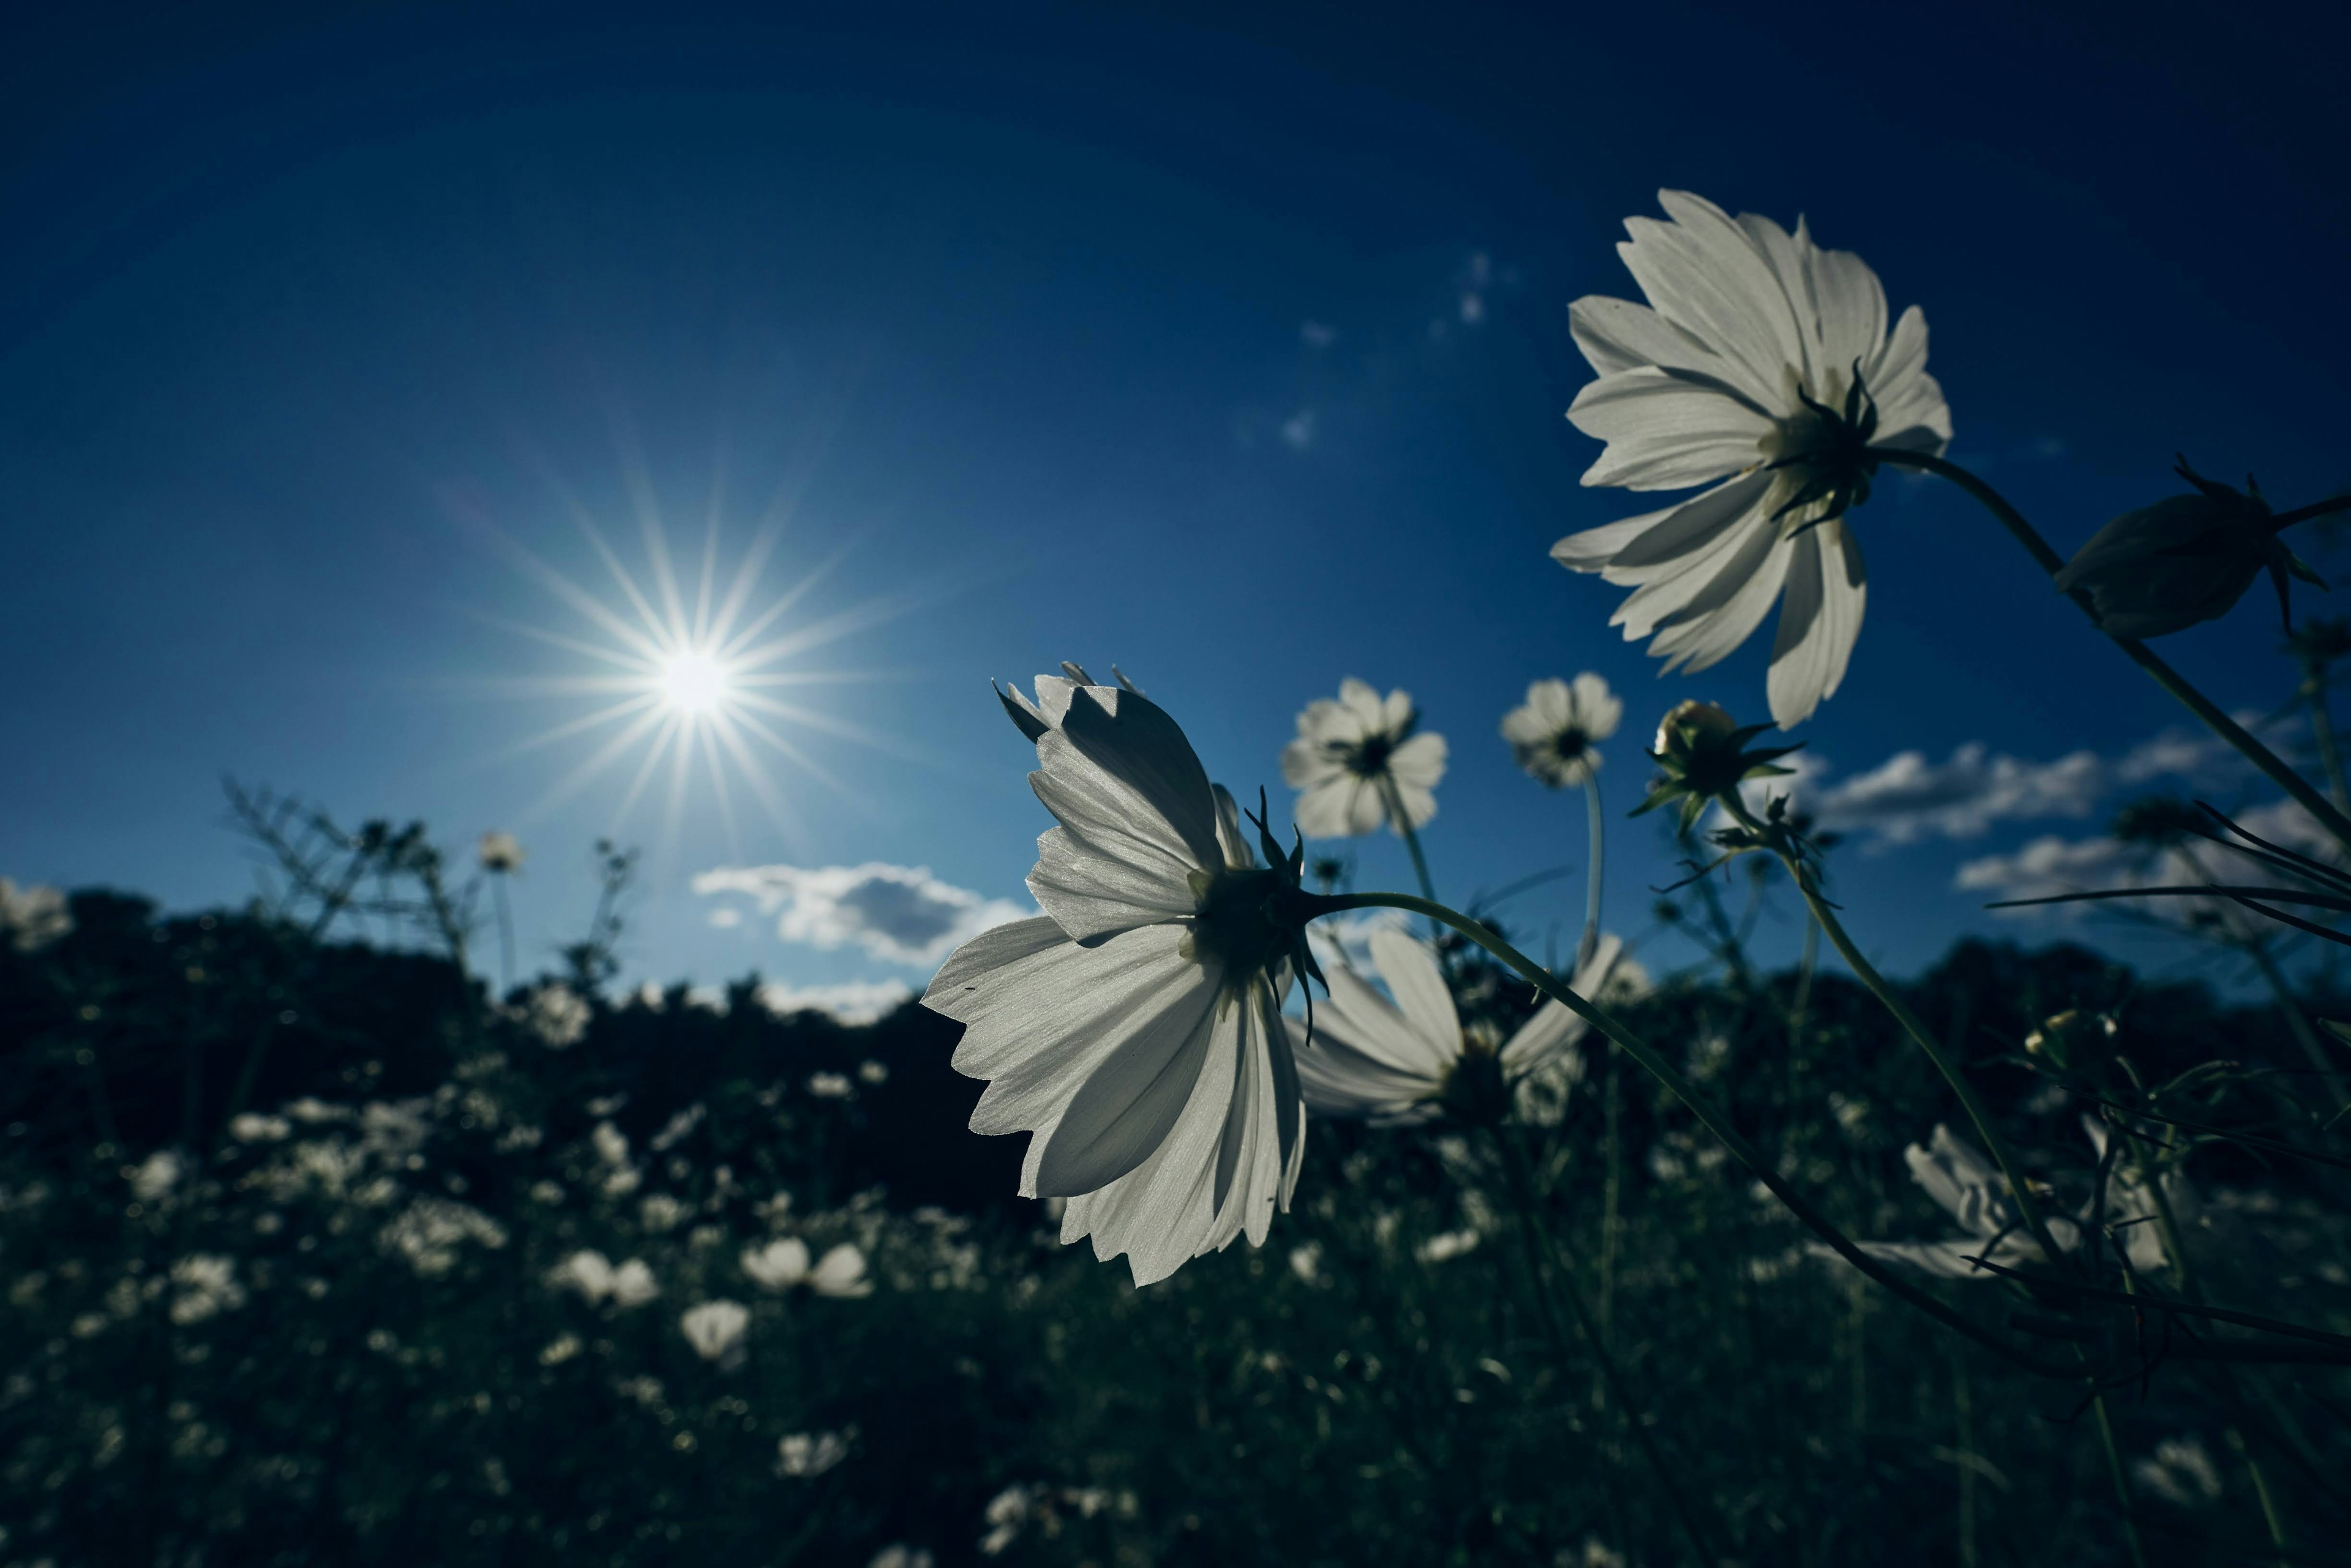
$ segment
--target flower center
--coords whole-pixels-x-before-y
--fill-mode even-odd
[[[1395,748],[1395,741],[1386,734],[1374,734],[1353,745],[1343,744],[1336,747],[1341,761],[1351,771],[1364,778],[1377,778],[1386,770],[1389,759]]]
[[[1837,406],[1813,398],[1791,368],[1785,390],[1800,410],[1783,418],[1758,443],[1766,467],[1780,476],[1766,502],[1788,536],[1842,515],[1867,500],[1876,465],[1868,450],[1877,427],[1877,411],[1856,371]]]
[[[1222,960],[1235,985],[1274,968],[1297,946],[1297,929],[1277,917],[1275,904],[1288,884],[1278,872],[1261,868],[1193,873],[1190,879],[1196,907],[1185,944],[1186,955],[1204,961],[1211,956]]]
[[[1574,760],[1584,753],[1591,745],[1589,737],[1580,729],[1569,728],[1557,733],[1552,738],[1552,747],[1557,758],[1563,762]]]

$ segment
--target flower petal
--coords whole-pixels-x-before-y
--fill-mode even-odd
[[[1351,774],[1343,773],[1305,791],[1294,804],[1294,820],[1300,831],[1310,839],[1356,836],[1376,831],[1386,820],[1385,806],[1374,784]]]
[[[1767,681],[1770,707],[1776,723],[1784,730],[1810,716],[1840,685],[1863,620],[1866,595],[1865,574],[1857,539],[1841,518],[1807,529],[1793,541],[1783,606]]]
[[[1740,366],[1754,384],[1777,391],[1786,369],[1801,365],[1802,350],[1792,307],[1776,275],[1744,230],[1717,205],[1691,193],[1667,190],[1658,194],[1671,222],[1635,217],[1625,222],[1632,239],[1617,249],[1659,315],[1696,336]]]
[[[1552,546],[1552,557],[1570,570],[1602,573],[1612,582],[1638,584],[1677,570],[1682,561],[1719,540],[1724,531],[1735,525],[1771,487],[1772,475],[1760,470],[1732,479],[1670,507],[1568,536]],[[1665,529],[1654,542],[1647,536]]]
[[[1069,742],[1072,754],[1066,759],[1050,756],[1050,739],[1040,742],[1040,766],[1048,772],[1079,773],[1075,759],[1081,758],[1104,777],[1123,786],[1140,804],[1167,824],[1189,849],[1196,866],[1217,864],[1215,806],[1209,780],[1182,730],[1165,712],[1139,694],[1114,687],[1084,687],[1085,701],[1072,700],[1057,730]]]
[[[1877,444],[1940,453],[1952,437],[1952,422],[1939,384],[1925,370],[1928,332],[1923,312],[1916,305],[1906,308],[1873,361],[1865,365],[1865,378],[1879,413]]]
[[[1659,370],[1643,368],[1605,376],[1583,387],[1567,415],[1582,432],[1609,444],[1581,480],[1585,486],[1610,486],[1636,489],[1672,489],[1709,483],[1757,463],[1762,441],[1775,430],[1775,423],[1745,402],[1709,385],[1690,382]]]
[[[1652,365],[1687,381],[1712,385],[1765,413],[1782,400],[1777,385],[1757,382],[1745,369],[1646,306],[1604,296],[1588,296],[1570,304],[1571,334],[1595,371],[1603,376]]]
[[[1418,1036],[1447,1064],[1460,1055],[1462,1032],[1458,1011],[1437,959],[1424,944],[1397,931],[1374,931],[1369,942],[1372,959],[1395,997],[1399,1012]]]
[[[1582,1038],[1590,1026],[1583,1017],[1557,1001],[1548,1001],[1504,1043],[1499,1057],[1505,1072],[1514,1077],[1537,1070],[1555,1055]],[[1606,981],[1623,950],[1623,939],[1612,934],[1603,934],[1591,958],[1574,971],[1569,981],[1570,989],[1588,999],[1595,996]]]
[[[1095,1190],[1130,1173],[1161,1145],[1189,1100],[1207,1061],[1220,988],[1201,975],[1168,996],[1162,1010],[1145,1017],[1093,1066],[1060,1113],[1050,1132],[1037,1134],[1043,1151],[1034,1160],[1033,1191],[1040,1197],[1074,1197]]]
[[[1410,737],[1390,754],[1388,760],[1388,773],[1399,785],[1407,789],[1432,789],[1442,780],[1447,768],[1449,748],[1443,735],[1424,731]]]

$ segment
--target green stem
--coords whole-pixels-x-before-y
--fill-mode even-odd
[[[1504,1128],[1491,1128],[1505,1166],[1529,1270],[1549,1336],[1564,1372],[1569,1357],[1568,1342],[1553,1291],[1564,1296],[1573,1312],[1579,1334],[1598,1365],[1619,1418],[1632,1432],[1674,1508],[1677,1522],[1702,1565],[1720,1560],[1698,1520],[1696,1508],[1680,1485],[1633,1397],[1626,1378],[1609,1352],[1589,1310],[1536,1213],[1538,1195],[1524,1151]]]
[[[1380,787],[1391,822],[1407,849],[1422,897],[1433,904],[1437,902],[1432,881],[1418,837],[1402,800],[1400,790],[1390,775],[1381,773]],[[1432,921],[1432,935],[1436,930],[1436,923]]]
[[[2146,1568],[2146,1560],[2137,1524],[2135,1507],[2128,1489],[2105,1392],[2100,1391],[2094,1394],[2093,1407],[2110,1479],[2122,1514],[2126,1542],[2134,1568]]]
[[[2310,709],[2314,741],[2327,776],[2333,798],[2339,808],[2351,815],[2351,779],[2347,779],[2326,698],[2326,669],[2324,662],[2308,662],[2303,691]]]
[[[1959,1511],[1958,1529],[1958,1553],[1960,1568],[1977,1568],[1976,1467],[1971,1393],[1964,1356],[1954,1356],[1954,1404],[1957,1419]]]
[[[2351,850],[2351,819],[2275,754],[2197,690],[2160,657],[2137,640],[2114,637],[2115,644],[2216,733],[2241,752],[2324,826],[2347,850]],[[2066,564],[2012,505],[1980,478],[1960,466],[1931,454],[1872,447],[1869,455],[1878,461],[1932,474],[1954,483],[1991,511],[2034,559],[2053,578]],[[2076,589],[2068,595],[2097,623],[2095,608],[2087,591]],[[2312,507],[2286,516],[2296,520],[2318,514]],[[2335,503],[2323,503],[2320,509],[2335,509]]]
[[[2351,1097],[2351,1087],[2347,1087],[2281,969],[2268,951],[2266,942],[2258,938],[2244,946],[2274,993],[2278,1006],[2299,1046],[2312,1063],[2338,1111]]]
[[[1760,842],[1771,845],[1805,901],[1812,916],[1851,970],[1869,988],[1935,1065],[1960,1102],[2000,1168],[2028,1229],[2052,1267],[2064,1268],[2067,1254],[2056,1245],[2030,1186],[1983,1103],[1944,1047],[1855,946],[1819,891],[1809,863],[1784,845],[1783,837],[1754,818],[1733,790],[1720,796],[1720,804]]]
[[[1894,1272],[1864,1251],[1807,1198],[1790,1185],[1719,1108],[1713,1105],[1676,1066],[1606,1009],[1581,996],[1484,925],[1433,901],[1395,893],[1319,895],[1293,894],[1296,909],[1306,920],[1355,909],[1387,907],[1419,915],[1454,929],[1489,952],[1547,997],[1561,1003],[1600,1031],[1666,1086],[1775,1197],[1841,1258],[1894,1294],[1952,1330],[2018,1365],[2044,1375],[2072,1379],[2074,1369],[2022,1352]]]
[[[1583,780],[1588,824],[1588,881],[1584,930],[1578,948],[1575,967],[1579,971],[1590,962],[1596,950],[1600,937],[1604,852],[1604,821],[1596,771],[1587,774]]]

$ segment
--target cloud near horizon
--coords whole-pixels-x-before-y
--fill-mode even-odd
[[[927,868],[871,862],[860,865],[804,868],[780,864],[714,868],[693,878],[692,890],[705,897],[740,894],[753,898],[761,915],[776,915],[779,939],[830,951],[854,945],[874,958],[912,967],[935,967],[956,947],[985,929],[1029,916],[1035,911],[1007,900],[992,899],[937,880]],[[712,918],[724,924],[735,905],[721,905]]]
[[[761,1003],[771,1012],[780,1015],[810,1010],[823,1013],[846,1025],[870,1024],[895,1010],[914,996],[913,988],[897,980],[855,981],[799,987],[779,982],[762,985],[758,993]]]
[[[2251,777],[2247,763],[2216,737],[2178,728],[2166,730],[2112,758],[2084,748],[2045,762],[1991,752],[1982,741],[1965,742],[1939,764],[1919,750],[1900,751],[1871,769],[1829,783],[1830,765],[1805,751],[1786,758],[1794,777],[1755,780],[1745,790],[1756,805],[1774,793],[1787,793],[1825,830],[1865,836],[1865,849],[1875,852],[1931,841],[1978,838],[2000,822],[2087,818],[2111,792],[2169,779],[2195,788],[2224,785]],[[2264,723],[2258,715],[2238,715],[2273,744],[2292,739],[2291,727]]]

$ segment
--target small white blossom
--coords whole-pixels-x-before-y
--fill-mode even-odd
[[[184,1170],[184,1162],[176,1151],[162,1148],[129,1172],[128,1179],[133,1196],[143,1203],[155,1203],[169,1196],[180,1182]]]
[[[2220,1475],[2199,1438],[2192,1435],[2158,1442],[2152,1458],[2135,1460],[2131,1468],[2134,1480],[2143,1490],[2183,1509],[2208,1507],[2220,1499],[2223,1490]]]
[[[1705,670],[1742,643],[1785,593],[1767,681],[1771,714],[1783,729],[1802,720],[1839,687],[1864,615],[1866,575],[1848,513],[1868,497],[1875,446],[1939,455],[1952,433],[1939,386],[1926,371],[1927,322],[1915,305],[1891,325],[1880,281],[1856,256],[1817,246],[1801,219],[1792,235],[1768,217],[1730,214],[1693,193],[1666,190],[1659,197],[1670,221],[1632,217],[1619,252],[1649,303],[1588,296],[1570,307],[1574,340],[1599,376],[1578,394],[1568,418],[1607,447],[1582,483],[1647,491],[1711,486],[1667,508],[1563,538],[1551,552],[1562,565],[1635,590],[1611,619],[1672,669]]]
[[[687,1205],[672,1196],[665,1194],[653,1194],[643,1199],[640,1207],[641,1222],[646,1229],[658,1233],[673,1229],[686,1218],[691,1211]]]
[[[175,1292],[169,1311],[172,1322],[185,1326],[244,1305],[246,1291],[235,1277],[235,1260],[227,1256],[193,1253],[174,1262],[169,1274]]]
[[[549,1050],[562,1050],[576,1045],[584,1038],[594,1013],[589,1001],[570,987],[558,980],[536,986],[519,1004],[507,1009],[507,1015],[531,1030]]]
[[[456,1261],[456,1248],[467,1240],[489,1249],[502,1248],[507,1239],[505,1228],[483,1211],[453,1200],[430,1196],[419,1197],[378,1234],[381,1245],[404,1257],[418,1274],[430,1276],[446,1272]]]
[[[283,1117],[247,1112],[240,1113],[231,1119],[229,1129],[232,1136],[242,1143],[280,1142],[290,1134],[291,1124]]]
[[[851,1440],[854,1435],[854,1428],[843,1432],[794,1433],[779,1437],[778,1470],[781,1476],[806,1479],[820,1476],[842,1462],[849,1456]]]
[[[810,1270],[810,1253],[805,1242],[797,1238],[783,1238],[769,1241],[763,1247],[745,1249],[739,1260],[744,1273],[766,1290],[784,1291],[806,1281]]]
[[[1338,699],[1316,699],[1296,716],[1297,737],[1284,749],[1280,761],[1286,783],[1301,792],[1293,810],[1299,831],[1310,838],[1360,836],[1387,824],[1399,832],[1426,824],[1437,811],[1433,791],[1446,771],[1447,747],[1442,735],[1416,733],[1419,716],[1408,695],[1398,689],[1384,699],[1366,683],[1351,677],[1343,681]]]
[[[1510,712],[1501,722],[1500,734],[1510,745],[1520,767],[1539,781],[1554,788],[1580,785],[1597,772],[1603,762],[1596,744],[1614,735],[1621,722],[1624,706],[1599,674],[1585,671],[1571,683],[1552,677],[1530,684],[1524,704]]]
[[[549,1282],[557,1287],[575,1290],[592,1305],[608,1301],[623,1310],[643,1304],[658,1296],[660,1291],[648,1266],[639,1260],[629,1260],[615,1269],[601,1252],[585,1249],[571,1255],[550,1274]]]
[[[696,1353],[706,1360],[730,1365],[741,1359],[742,1343],[747,1335],[750,1319],[749,1311],[738,1302],[722,1299],[700,1303],[682,1314],[679,1327]]]
[[[877,1086],[886,1082],[889,1076],[889,1070],[886,1064],[877,1060],[869,1059],[861,1062],[858,1071],[859,1079],[867,1084]]]
[[[831,1071],[819,1071],[809,1077],[806,1086],[810,1095],[821,1099],[835,1099],[845,1098],[852,1092],[853,1086],[848,1076]]]
[[[1416,1256],[1425,1263],[1443,1262],[1463,1255],[1474,1249],[1479,1243],[1479,1233],[1471,1228],[1429,1237],[1416,1248]]]
[[[852,1244],[841,1243],[829,1249],[818,1261],[807,1282],[817,1294],[838,1298],[860,1298],[870,1294],[874,1287],[866,1277],[867,1266],[863,1252]]]
[[[867,1568],[934,1568],[934,1555],[929,1550],[901,1543],[893,1543],[884,1547],[870,1560]]]
[[[519,869],[525,860],[525,852],[517,839],[511,833],[501,831],[487,831],[481,836],[477,848],[478,862],[484,870],[495,873],[510,873]]]
[[[0,877],[0,935],[19,953],[37,952],[73,932],[74,924],[65,894],[54,886],[33,884],[20,886],[6,877]]]

